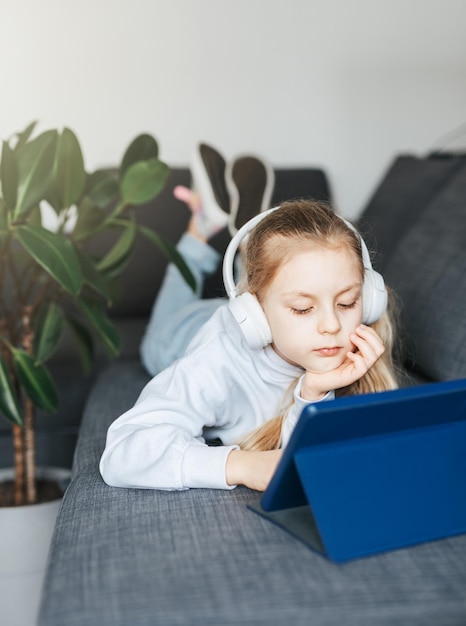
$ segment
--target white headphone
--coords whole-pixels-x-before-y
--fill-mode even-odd
[[[223,280],[229,300],[229,307],[234,317],[240,326],[249,346],[253,349],[263,348],[272,342],[271,330],[264,312],[256,297],[248,291],[238,295],[233,275],[234,259],[240,243],[263,218],[280,207],[274,207],[255,216],[243,225],[231,240],[225,252],[223,263]],[[366,244],[353,225],[345,219],[340,217],[345,224],[359,237],[361,244],[364,275],[362,294],[362,302],[363,308],[362,321],[366,324],[371,324],[378,320],[387,307],[387,293],[382,276],[372,268],[370,257]]]

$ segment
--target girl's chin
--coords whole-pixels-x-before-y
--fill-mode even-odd
[[[272,346],[274,351],[286,361],[292,365],[300,367],[308,372],[318,374],[322,374],[330,372],[341,366],[345,359],[343,358],[341,354],[331,357],[323,357],[308,359],[295,359],[282,353],[273,343]]]
[[[343,362],[341,358],[329,358],[322,362],[316,363],[315,362],[302,365],[307,372],[318,374],[322,374],[330,372],[336,369],[341,366]]]

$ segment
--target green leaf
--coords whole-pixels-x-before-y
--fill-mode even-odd
[[[27,215],[27,219],[26,220],[29,225],[41,226],[42,224],[42,217],[40,207],[38,204],[30,209]]]
[[[78,217],[73,231],[72,236],[75,241],[79,241],[91,236],[95,233],[100,231],[102,225],[108,217],[104,210],[94,205],[91,201],[89,197],[85,197],[80,203],[78,207]]]
[[[116,242],[107,254],[100,261],[97,266],[98,270],[102,272],[113,272],[117,267],[121,267],[121,264],[126,262],[133,248],[136,232],[136,223],[132,220],[127,222],[127,226]]]
[[[140,161],[130,166],[124,174],[120,183],[120,193],[124,204],[137,205],[144,204],[156,196],[163,188],[165,184],[169,173],[169,169],[167,165],[159,160],[153,158],[146,161]]]
[[[3,199],[3,198],[0,197],[0,232],[6,232],[8,228],[8,219],[7,215],[8,213],[6,205]]]
[[[169,260],[171,262],[177,267],[189,287],[195,292],[196,290],[196,281],[189,267],[184,260],[173,244],[163,236],[144,226],[138,226],[140,232],[157,246]]]
[[[154,137],[148,134],[141,134],[134,139],[125,151],[120,167],[120,177],[122,177],[130,166],[140,161],[146,161],[150,159],[158,159],[158,144]]]
[[[12,384],[7,365],[0,354],[0,411],[10,422],[21,426],[23,423],[20,406]]]
[[[8,238],[8,220],[7,209],[3,200],[3,198],[0,198],[0,252],[1,252]]]
[[[18,238],[24,247],[39,265],[68,292],[75,295],[79,293],[82,283],[82,274],[75,251],[71,243],[63,236],[49,231],[39,226],[27,225],[22,225],[15,228]]]
[[[109,171],[101,170],[89,176],[87,187],[87,194],[94,205],[101,208],[105,208],[114,202],[117,197],[119,190],[119,185],[115,173]]]
[[[75,338],[81,361],[82,368],[85,374],[89,374],[91,372],[94,362],[94,344],[92,335],[84,325],[76,319],[69,315],[66,316],[66,321],[72,331]]]
[[[4,199],[8,208],[13,210],[16,204],[18,181],[18,166],[15,156],[8,143],[4,141],[2,148],[1,167],[0,171],[2,191]]]
[[[58,395],[51,377],[45,366],[36,364],[33,356],[22,350],[14,348],[12,353],[19,379],[27,395],[37,407],[47,412],[53,412],[57,410],[58,406]]]
[[[83,277],[83,282],[96,292],[101,295],[107,300],[107,304],[111,304],[111,296],[109,282],[98,270],[93,262],[85,253],[78,249],[76,250]]]
[[[121,342],[120,337],[115,327],[107,316],[104,309],[97,301],[82,297],[77,299],[77,303],[86,316],[102,342],[106,350],[110,357],[117,357],[121,348]]]
[[[63,330],[64,316],[62,309],[56,304],[52,302],[42,308],[36,320],[34,336],[34,351],[36,363],[43,363],[52,355],[57,346]]]
[[[14,151],[16,153],[20,152],[22,148],[26,143],[32,134],[37,124],[37,121],[33,121],[28,125],[24,131],[17,133],[18,140],[15,146]]]
[[[57,137],[57,131],[52,130],[44,133],[30,142],[25,144],[22,149],[18,154],[18,165],[19,179],[17,199],[15,210],[15,216],[19,215],[41,201],[45,196],[48,188],[52,179],[55,154],[55,149]]]
[[[60,209],[67,208],[77,203],[84,189],[86,181],[86,175],[81,147],[77,138],[72,130],[65,128],[62,133],[58,138],[55,161],[54,182],[54,188],[56,192]]]

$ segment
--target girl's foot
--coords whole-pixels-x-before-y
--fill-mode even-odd
[[[226,226],[229,220],[230,208],[230,199],[228,190],[226,186],[225,175],[226,162],[222,155],[214,148],[204,143],[200,143],[195,146],[190,166],[194,190],[199,194],[201,207],[200,231],[208,238]]]
[[[190,210],[192,215],[188,225],[187,232],[192,236],[204,242],[207,242],[207,236],[203,233],[202,226],[203,219],[202,218],[202,209],[199,194],[185,186],[179,185],[174,188],[173,193],[174,197],[186,204]]]

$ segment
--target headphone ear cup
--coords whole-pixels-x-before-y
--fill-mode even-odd
[[[265,347],[273,341],[269,324],[264,312],[257,298],[251,292],[245,292],[229,300],[229,308],[239,325],[248,344],[251,348],[256,350]]]
[[[363,323],[367,324],[371,324],[377,321],[386,310],[388,297],[383,278],[379,273],[372,269],[366,269],[365,271],[362,295],[363,305]]]

